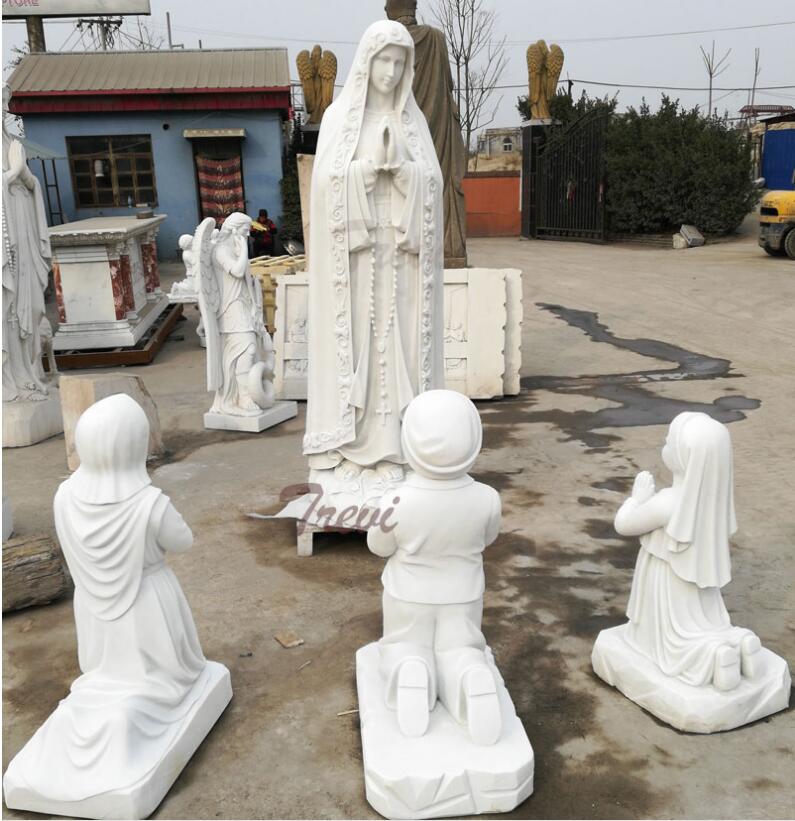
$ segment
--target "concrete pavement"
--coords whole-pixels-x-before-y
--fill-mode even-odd
[[[729,733],[706,737],[680,733],[658,722],[593,676],[588,659],[598,630],[623,621],[638,541],[617,537],[610,522],[639,468],[665,481],[659,455],[668,421],[681,410],[704,408],[729,424],[734,444],[738,532],[733,541],[733,580],[723,593],[734,622],[757,631],[765,645],[795,664],[795,517],[792,470],[795,444],[795,262],[767,257],[751,238],[681,251],[634,246],[494,240],[470,240],[470,265],[520,268],[524,271],[523,390],[519,397],[481,404],[485,447],[474,473],[502,493],[504,518],[500,539],[486,552],[487,590],[484,629],[536,753],[536,793],[511,815],[517,818],[670,818],[789,817],[795,802],[791,773],[795,742],[795,718],[791,710]],[[192,309],[152,366],[137,369],[158,404],[169,454],[154,467],[153,480],[169,494],[195,532],[193,551],[170,560],[191,603],[206,656],[231,668],[234,701],[155,814],[163,818],[375,817],[364,798],[357,714],[337,715],[355,709],[354,652],[380,635],[380,560],[368,553],[361,539],[327,536],[313,558],[296,558],[294,531],[288,522],[252,520],[246,513],[274,509],[281,487],[306,479],[300,450],[304,415],[260,436],[204,431],[200,424],[211,399],[204,391],[204,356],[194,333],[197,312]],[[64,601],[3,618],[3,767],[53,709],[78,673],[71,603]],[[19,533],[52,530],[51,496],[67,472],[63,439],[59,437],[32,447],[3,452],[4,493],[10,496]],[[303,646],[285,651],[272,637],[287,628],[305,638]]]

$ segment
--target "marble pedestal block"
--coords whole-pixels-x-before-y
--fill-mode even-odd
[[[659,719],[682,731],[697,733],[711,733],[735,728],[784,709],[788,706],[791,686],[790,672],[784,660],[764,647],[759,650],[762,670],[755,678],[742,677],[739,685],[731,690],[719,690],[712,686],[694,687],[661,672],[655,664],[628,644],[624,638],[627,625],[621,625],[599,633],[592,652],[592,666],[598,676]]]
[[[487,656],[498,686],[503,725],[500,741],[490,747],[472,744],[466,727],[457,723],[439,701],[434,707],[427,732],[422,737],[408,738],[400,732],[395,712],[386,707],[383,681],[379,671],[379,651],[377,642],[358,649],[356,656],[356,673],[367,801],[376,811],[388,818],[423,819],[511,811],[533,792],[534,752],[488,649]]]
[[[446,269],[444,273],[444,341],[445,387],[462,393],[473,399],[488,399],[518,394],[520,390],[521,346],[523,316],[521,271],[514,269],[465,268],[456,270]],[[274,385],[278,398],[303,400],[307,398],[308,349],[308,292],[310,272],[277,276],[274,346],[276,355]]]
[[[214,429],[257,433],[297,416],[297,403],[293,401],[281,401],[275,403],[272,407],[262,411],[260,414],[251,416],[237,416],[208,412],[204,414],[204,428],[209,429]]]
[[[378,524],[380,502],[391,493],[395,494],[404,480],[389,482],[371,468],[366,468],[353,480],[338,479],[333,470],[310,470],[309,480],[304,487],[309,491],[289,502],[274,518],[291,518],[296,520],[297,536],[297,553],[300,557],[313,555],[315,533],[357,531],[365,534],[369,527]]]
[[[84,818],[144,819],[152,814],[231,700],[232,692],[229,671],[219,663],[208,661],[206,669],[195,685],[202,688],[202,693],[184,718],[181,728],[174,741],[160,760],[152,763],[152,769],[139,782],[129,785],[100,784],[96,794],[77,801],[61,801],[32,790],[26,785],[25,773],[28,768],[38,766],[39,739],[42,729],[38,731],[10,764],[3,779],[4,796],[8,808],[54,815]],[[123,782],[124,774],[119,772],[119,781]]]
[[[119,373],[63,375],[60,381],[60,390],[65,442],[68,468],[75,471],[79,466],[80,462],[75,445],[75,431],[79,418],[87,408],[104,398],[116,394],[126,394],[135,400],[146,413],[149,424],[148,458],[161,456],[165,451],[157,408],[143,381],[141,376]]]
[[[63,423],[59,395],[57,390],[50,386],[48,398],[38,401],[18,401],[4,402],[2,410],[3,420],[3,447],[21,447],[31,445],[57,435],[63,431]]]
[[[59,325],[53,341],[54,351],[134,346],[168,307],[168,296],[161,291],[157,261],[156,237],[159,225],[166,219],[165,214],[146,219],[131,217],[101,217],[78,221],[50,228],[50,239],[53,251],[53,269],[59,316]]]

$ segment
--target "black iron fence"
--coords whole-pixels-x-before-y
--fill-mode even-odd
[[[604,242],[606,229],[605,210],[605,152],[609,114],[605,111],[593,111],[573,122],[559,133],[549,136],[545,141],[537,140],[533,143],[534,158],[533,192],[534,218],[530,234],[539,239],[574,240]]]

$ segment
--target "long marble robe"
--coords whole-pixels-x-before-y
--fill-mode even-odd
[[[9,166],[7,154],[10,137],[3,131],[3,247],[2,272],[3,302],[2,339],[3,360],[2,367],[3,400],[44,398],[48,392],[41,363],[41,350],[40,323],[45,314],[44,292],[47,286],[52,256],[41,188],[37,179],[32,177],[33,187],[31,191],[21,179],[10,181],[6,176]]]
[[[332,468],[345,457],[364,468],[382,461],[404,462],[400,449],[400,414],[414,394],[443,385],[443,311],[442,178],[428,126],[411,93],[413,70],[413,42],[404,25],[379,20],[365,32],[343,91],[324,115],[312,177],[309,315],[309,382],[304,453],[310,457],[310,467],[320,470]],[[365,108],[372,57],[390,43],[407,50],[407,64],[395,94],[393,113],[372,115]],[[389,121],[390,143],[400,154],[392,171],[380,171],[374,180],[373,169],[384,165],[375,148],[384,135],[384,117]],[[369,304],[372,281],[376,333],[386,330],[395,272],[396,286],[395,322],[388,332],[384,351],[378,351]]]

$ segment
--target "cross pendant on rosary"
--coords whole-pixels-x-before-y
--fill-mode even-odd
[[[385,401],[380,407],[376,409],[376,413],[382,417],[382,427],[385,427],[387,418],[387,415],[392,413],[392,411],[387,405]]]

